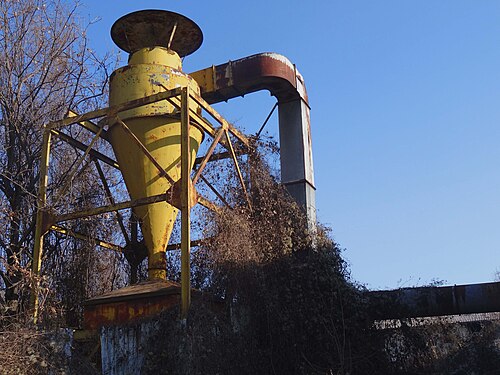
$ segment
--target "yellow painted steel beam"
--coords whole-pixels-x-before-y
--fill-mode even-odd
[[[100,126],[90,121],[79,121],[81,122],[77,122],[77,124],[94,133],[96,135],[100,128]],[[68,111],[68,116],[72,117],[76,117],[80,116],[79,114],[71,110]],[[107,136],[106,131],[102,131],[100,136],[102,137],[100,138],[107,140],[109,143],[109,140]]]
[[[190,187],[191,181],[190,177],[191,165],[191,161],[189,128],[190,118],[189,105],[190,91],[188,87],[182,88],[181,99],[181,319],[186,319],[188,314],[191,300],[190,273],[190,211],[191,191]]]
[[[40,167],[39,186],[37,201],[37,208],[36,223],[34,239],[34,246],[32,266],[32,271],[35,276],[35,284],[32,290],[30,303],[33,310],[33,321],[36,324],[38,318],[39,302],[38,294],[39,282],[38,276],[40,275],[44,238],[45,233],[44,226],[44,211],[46,203],[48,179],[48,170],[50,158],[51,132],[44,128]]]
[[[50,230],[78,239],[85,241],[93,241],[99,246],[111,250],[119,252],[124,252],[124,248],[118,245],[96,238],[90,237],[84,234],[70,230],[66,228],[56,225],[51,225]]]
[[[246,188],[245,184],[236,156],[229,134],[228,130],[224,130],[225,134],[232,160],[233,160],[235,168],[237,172],[237,175],[244,193],[249,207],[251,209],[252,207],[249,195]]]
[[[217,131],[217,128],[212,125],[207,119],[200,115],[194,110],[190,107],[190,120],[197,124],[198,125],[207,133],[211,136],[214,137]],[[179,99],[177,98],[171,98],[167,99],[170,103],[180,111],[181,109],[181,104]]]
[[[220,212],[221,208],[216,204],[212,202],[206,198],[202,196],[198,195],[198,203],[206,208],[210,209],[212,211],[216,212]]]
[[[167,245],[166,250],[169,251],[181,250],[182,244],[180,243],[175,243],[177,244],[173,244]],[[193,240],[190,242],[190,246],[192,247],[196,247],[200,245],[209,239],[210,238],[206,238],[206,239]]]
[[[94,162],[103,186],[108,200],[111,205],[115,205],[116,203],[114,199],[110,188],[107,182],[107,180],[101,167],[98,160],[94,160]],[[118,209],[115,213],[117,220],[125,240],[127,244],[131,242],[127,232],[124,224],[123,219]]]
[[[114,211],[136,207],[161,202],[169,202],[171,196],[170,192],[138,199],[125,202],[118,203],[114,205],[109,205],[97,207],[89,210],[75,212],[67,214],[59,215],[54,218],[54,222],[58,223],[61,222],[78,219],[89,216],[93,216]]]
[[[85,152],[89,146],[85,144],[56,129],[51,129],[51,133],[56,136],[63,141],[80,150]],[[91,148],[89,155],[119,170],[119,164],[114,160],[103,154]]]
[[[227,159],[231,157],[230,153],[228,152],[222,152],[220,153],[214,154],[209,158],[209,162],[219,160]],[[204,157],[205,156],[201,157],[196,157],[194,165],[196,166],[200,164],[203,161]],[[244,153],[243,153],[237,152],[237,156],[246,154]]]
[[[122,253],[126,250],[123,247],[97,238],[87,236],[84,234],[78,232],[72,231],[66,228],[56,225],[51,225],[50,230],[66,235],[70,236],[74,238],[86,241],[93,241],[99,246],[106,249],[115,251],[121,253]],[[181,243],[177,243],[175,244],[170,244],[166,246],[166,251],[170,251],[181,250]],[[194,247],[198,246],[208,239],[200,239],[198,240],[192,240],[189,246]],[[219,207],[217,206],[214,204],[215,207]]]
[[[216,129],[207,119],[200,115],[192,111],[190,111],[191,120],[198,125],[203,128],[203,130],[209,134],[210,136],[214,137],[217,131],[217,127]]]
[[[190,93],[190,95],[198,105],[199,105],[217,121],[232,133],[236,138],[242,142],[245,146],[250,147],[250,143],[249,139],[226,120],[214,109],[199,95],[195,93]]]
[[[214,139],[207,152],[205,156],[200,163],[200,164],[193,178],[192,183],[195,184],[198,180],[205,167],[212,155],[223,134],[224,134],[224,130],[222,128],[218,130],[218,131],[214,138]]]
[[[60,197],[64,196],[69,188],[72,181],[78,170],[80,166],[88,155],[89,155],[92,149],[92,148],[99,138],[103,128],[100,128],[100,129],[95,135],[88,146],[84,153],[80,157],[74,165],[72,170],[69,175],[69,176],[66,177],[66,182],[61,191],[59,194]]]
[[[179,96],[181,92],[181,88],[176,88],[171,90],[162,92],[138,99],[132,100],[125,103],[92,111],[76,116],[69,117],[62,120],[52,122],[48,124],[48,127],[52,129],[63,127],[73,124],[107,116],[114,116],[118,113],[124,111],[138,107],[150,104],[173,97]]]
[[[232,208],[222,195],[217,190],[203,175],[200,175],[200,178],[212,191],[228,208],[232,209]]]
[[[66,235],[78,239],[85,241],[93,241],[99,246],[106,249],[115,251],[121,253],[122,253],[126,250],[123,247],[97,238],[87,236],[87,235],[77,232],[68,229],[57,225],[52,225],[50,228],[52,231]],[[170,244],[166,246],[166,251],[170,251],[181,250],[181,243],[177,243],[175,244]],[[200,239],[198,240],[193,240],[189,243],[191,247],[196,247],[200,245],[208,239]],[[213,205],[215,207],[219,207],[214,204]]]
[[[175,185],[175,182],[170,176],[163,168],[160,164],[153,156],[140,140],[137,137],[124,122],[117,117],[116,116],[115,120],[125,131],[131,138],[140,148],[145,155],[157,169],[159,173],[159,176],[166,178],[171,185]]]
[[[191,107],[190,110],[190,120],[201,127],[204,131],[210,135],[210,136],[215,137],[219,129],[228,129],[232,126],[216,112],[211,107],[211,110],[217,114],[218,118],[223,120],[219,122],[220,124],[220,128],[215,127],[209,120],[195,112]],[[180,101],[179,103],[178,98],[171,98],[167,100],[178,109],[181,109]],[[228,149],[228,145],[226,143],[225,139],[220,139],[219,143]],[[247,139],[247,145],[250,143]]]

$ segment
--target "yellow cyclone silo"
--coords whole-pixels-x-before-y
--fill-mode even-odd
[[[199,94],[200,90],[196,82],[182,71],[181,56],[185,56],[198,48],[201,43],[202,34],[197,25],[185,17],[172,12],[147,10],[129,14],[121,18],[114,24],[111,32],[114,41],[121,48],[130,53],[128,65],[116,70],[110,78],[109,104],[111,106],[179,87],[186,87]],[[173,181],[177,182],[181,177],[181,130],[180,113],[174,106],[166,101],[156,103],[121,112],[118,116],[146,148],[168,174]],[[128,190],[132,200],[165,193],[171,186],[167,179],[160,176],[158,170],[135,142],[131,138],[122,126],[110,124],[108,134]],[[166,264],[165,251],[178,211],[175,207],[165,201],[145,206],[135,207],[134,212],[140,220],[145,244],[148,250],[148,279],[166,279]],[[190,125],[191,160],[193,164],[198,149],[203,137],[203,132],[194,125]],[[199,112],[199,108],[192,102],[192,109]]]

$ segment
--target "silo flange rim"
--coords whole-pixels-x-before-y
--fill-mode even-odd
[[[192,20],[180,14],[171,11],[150,9],[133,12],[119,18],[113,25],[111,29],[111,35],[112,39],[118,47],[127,52],[132,53],[140,49],[148,47],[167,47],[171,36],[174,25],[177,24],[176,30],[173,37],[170,48],[174,51],[181,57],[187,56],[195,51],[201,46],[203,39],[203,34],[199,26]]]

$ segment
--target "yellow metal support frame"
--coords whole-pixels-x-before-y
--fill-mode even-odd
[[[37,202],[37,208],[34,249],[33,255],[32,268],[33,274],[35,275],[33,288],[31,296],[31,303],[33,310],[33,318],[35,324],[38,318],[39,302],[39,288],[40,282],[39,278],[41,267],[41,259],[43,248],[45,231],[44,224],[44,214],[46,207],[47,190],[48,180],[48,172],[50,157],[50,153],[51,135],[50,131],[44,130],[40,168],[39,183],[39,188]]]
[[[191,298],[190,275],[190,246],[197,246],[201,241],[190,241],[190,226],[193,195],[197,196],[196,202],[212,210],[216,211],[220,209],[218,205],[195,193],[194,186],[199,180],[203,181],[225,205],[230,206],[222,195],[218,192],[202,174],[208,162],[228,156],[233,160],[238,178],[249,205],[250,201],[230,136],[231,133],[245,148],[250,145],[249,139],[228,122],[197,94],[185,87],[166,91],[122,104],[89,112],[79,115],[70,111],[68,118],[50,123],[44,127],[43,144],[41,159],[32,269],[35,281],[31,297],[34,322],[38,320],[39,306],[39,298],[38,291],[45,234],[50,230],[76,238],[94,240],[97,246],[116,251],[123,251],[123,247],[99,239],[91,238],[83,234],[73,232],[59,225],[62,222],[110,212],[116,212],[120,227],[124,230],[118,210],[165,201],[174,204],[177,200],[181,213],[181,243],[167,246],[166,250],[181,250],[181,319],[187,319]],[[47,207],[47,192],[51,142],[51,136],[56,136],[61,140],[84,152],[76,164],[81,164],[84,158],[89,157],[100,160],[119,170],[118,163],[95,150],[93,146],[98,138],[107,140],[107,135],[104,129],[105,125],[128,127],[116,116],[119,112],[157,102],[167,100],[179,109],[181,117],[181,182],[180,197],[174,199],[172,190],[162,194],[126,202],[115,203],[98,162],[95,162],[110,205],[56,216],[49,214]],[[193,122],[214,138],[206,154],[199,158],[200,162],[191,180],[191,161],[189,129]],[[73,124],[78,124],[96,135],[90,144],[86,145],[61,132],[60,129]],[[128,132],[133,142],[137,143],[144,153],[158,169],[159,175],[171,181],[171,179],[146,148],[131,132]],[[191,109],[189,104],[192,99],[205,110],[220,126],[216,127],[208,120]],[[218,143],[224,146],[228,152],[223,156],[213,154]],[[69,177],[73,178],[77,170],[76,165]],[[96,124],[90,121],[98,118],[102,119]],[[125,240],[129,241],[124,232]]]
[[[190,251],[190,213],[191,209],[190,204],[191,199],[190,158],[190,145],[189,130],[190,126],[189,105],[189,88],[187,87],[182,90],[181,99],[181,319],[186,319],[190,304]]]

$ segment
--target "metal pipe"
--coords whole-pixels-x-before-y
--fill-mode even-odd
[[[371,316],[374,320],[387,319],[439,316],[478,313],[500,312],[500,282],[436,287],[405,288],[387,291],[371,291],[366,294],[370,306]]]
[[[234,61],[200,70],[190,74],[199,84],[202,97],[210,104],[221,102],[250,93],[262,90],[267,90],[278,99],[280,139],[281,181],[293,198],[305,208],[310,229],[314,231],[316,222],[315,188],[314,179],[310,125],[310,111],[304,80],[294,65],[284,56],[274,53],[261,53]]]
[[[197,81],[200,86],[203,98],[210,104],[218,103],[224,101],[250,93],[263,90],[267,90],[281,102],[286,102],[301,99],[308,105],[308,98],[303,78],[292,63],[285,56],[275,53],[260,53],[204,69],[188,74]]]

